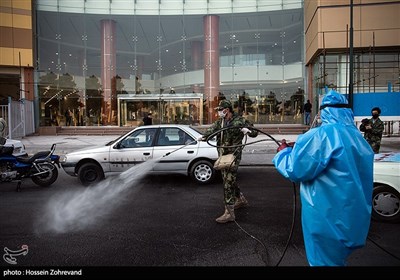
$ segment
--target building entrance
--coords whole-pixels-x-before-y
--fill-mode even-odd
[[[118,124],[120,126],[138,126],[143,124],[143,118],[151,113],[153,120],[153,124],[166,124],[170,123],[194,125],[203,125],[203,94],[192,93],[188,94],[181,94],[177,93],[175,94],[122,94],[118,95],[118,105],[119,109]]]

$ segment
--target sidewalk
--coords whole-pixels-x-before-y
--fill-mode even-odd
[[[26,148],[28,154],[33,154],[39,151],[49,150],[53,143],[57,143],[56,154],[61,155],[84,148],[102,145],[104,145],[110,141],[115,139],[119,136],[113,135],[106,136],[28,136],[21,139]],[[244,147],[242,157],[241,165],[259,165],[272,164],[272,159],[276,153],[277,145],[272,139],[265,135],[262,134],[255,138],[248,138],[247,143],[248,145]],[[380,151],[381,153],[394,152],[400,152],[400,137],[383,137]],[[272,137],[279,141],[283,138],[290,142],[296,142],[298,135],[285,135],[273,134]],[[252,142],[262,141],[257,143],[251,144]]]
[[[263,136],[259,136],[253,140],[255,138],[249,138],[248,144],[249,143],[265,138],[268,138],[268,141],[249,145],[245,146],[243,151],[241,165],[272,165],[272,160],[276,153],[277,144],[266,136],[262,135]],[[400,152],[400,137],[383,137],[381,144],[380,153],[396,152]],[[296,142],[298,135],[270,135],[280,142],[283,138],[290,142]]]

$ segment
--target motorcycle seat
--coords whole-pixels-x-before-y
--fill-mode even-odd
[[[47,157],[50,153],[50,151],[41,151],[35,154],[30,157],[24,157],[26,156],[21,157],[17,157],[18,161],[24,163],[31,163],[37,159],[39,158],[43,158]]]

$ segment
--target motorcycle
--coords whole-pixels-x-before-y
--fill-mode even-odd
[[[13,156],[13,147],[3,146],[5,142],[5,139],[1,137],[0,140],[0,182],[8,182],[17,181],[17,187],[16,191],[21,191],[22,178],[30,178],[36,184],[43,187],[48,187],[56,181],[58,177],[58,168],[61,167],[59,162],[60,156],[54,154],[56,146],[56,144],[52,144],[50,151],[41,151],[31,156]]]

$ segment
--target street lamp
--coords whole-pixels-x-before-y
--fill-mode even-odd
[[[350,0],[350,25],[349,44],[349,52],[350,60],[349,58],[350,63],[349,68],[349,89],[348,102],[351,109],[353,109],[353,91],[354,87],[353,78],[354,75],[353,70],[353,24],[353,0]]]

